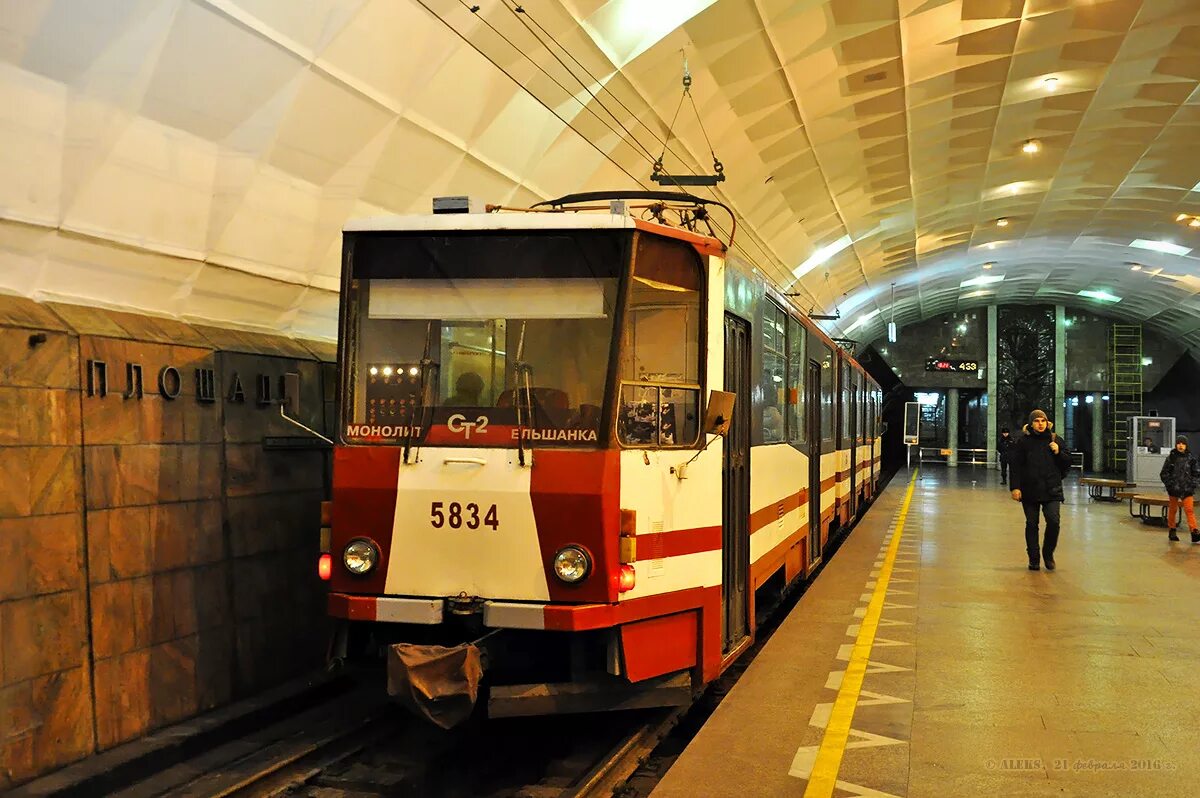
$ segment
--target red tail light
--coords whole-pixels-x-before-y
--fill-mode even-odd
[[[634,588],[636,584],[636,572],[634,566],[629,564],[620,566],[618,588],[620,593],[628,592]]]
[[[332,567],[332,561],[330,553],[325,553],[320,555],[318,563],[318,573],[320,578],[324,581],[328,581],[331,579]]]

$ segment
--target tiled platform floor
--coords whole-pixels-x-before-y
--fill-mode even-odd
[[[1166,529],[1129,518],[1126,504],[1091,502],[1073,478],[1069,481],[1056,572],[1026,570],[1022,515],[993,470],[933,466],[918,475],[834,795],[882,796],[1191,796],[1200,792],[1200,545],[1167,542]],[[876,584],[875,576],[911,476],[901,472],[891,484],[654,792],[655,798],[802,795],[863,614]]]

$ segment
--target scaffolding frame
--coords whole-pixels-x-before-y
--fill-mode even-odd
[[[1127,470],[1129,419],[1143,414],[1143,333],[1141,324],[1111,324],[1109,331],[1109,363],[1108,386],[1110,399],[1107,461],[1112,471],[1123,473]]]

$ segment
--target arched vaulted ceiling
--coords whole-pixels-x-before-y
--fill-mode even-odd
[[[340,228],[353,216],[427,211],[432,196],[460,193],[518,207],[573,191],[652,186],[647,175],[681,97],[682,58],[686,56],[703,130],[688,105],[679,114],[664,166],[672,173],[711,171],[710,142],[729,178],[715,192],[739,213],[738,250],[809,309],[844,314],[829,330],[863,340],[874,338],[892,316],[902,325],[945,312],[999,302],[1041,302],[1088,306],[1148,325],[1200,349],[1200,230],[1176,218],[1200,209],[1200,2],[1183,0],[527,0],[315,0],[0,0],[0,290],[42,298],[103,304],[320,337],[334,336]]]

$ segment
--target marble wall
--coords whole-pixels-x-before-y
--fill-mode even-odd
[[[319,666],[325,652],[324,587],[316,576],[320,504],[328,482],[328,454],[279,416],[283,373],[299,372],[306,425],[325,430],[334,351],[326,344],[206,327],[126,313],[0,297],[0,789]],[[299,448],[270,446],[272,438],[290,438]]]

